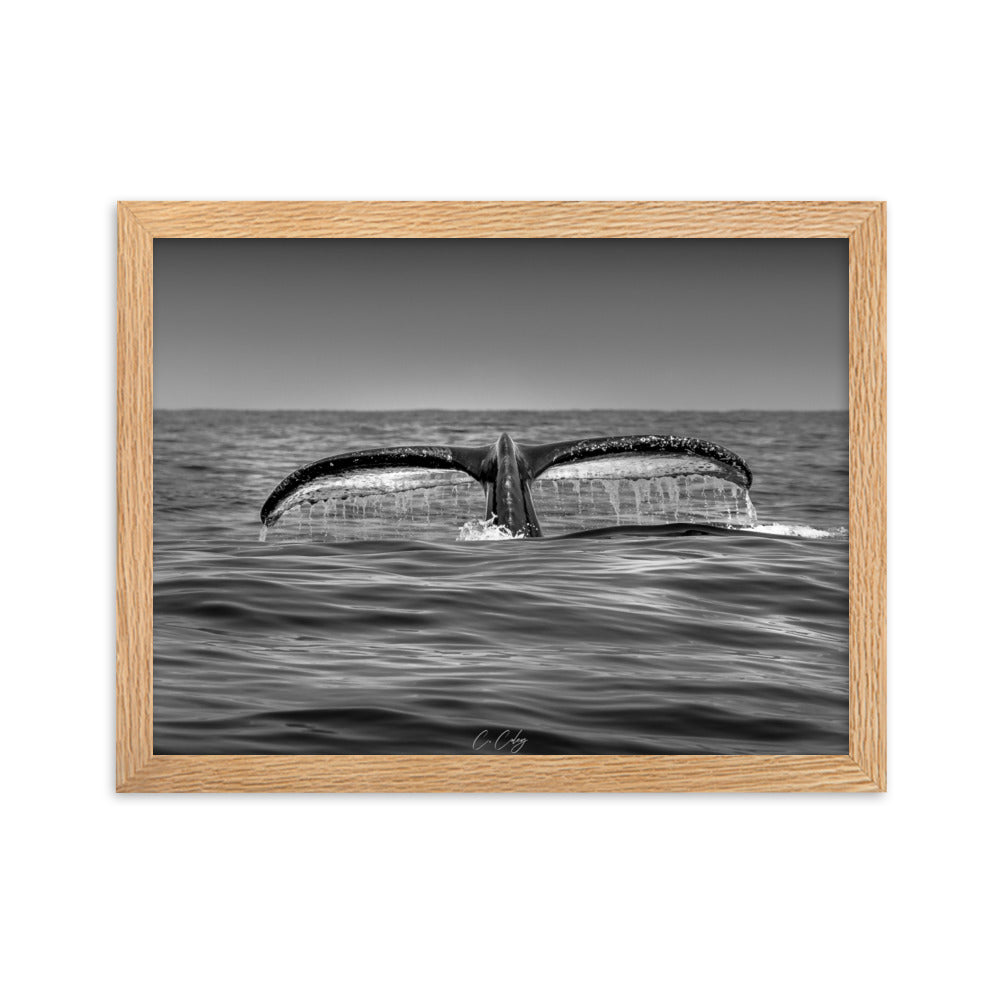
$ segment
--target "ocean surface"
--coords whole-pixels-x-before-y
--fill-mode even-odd
[[[848,427],[847,412],[415,411],[382,412],[157,411],[154,416],[154,751],[159,754],[511,753],[532,754],[844,754],[848,748]],[[290,511],[263,532],[259,509],[278,482],[297,467],[340,452],[397,445],[487,445],[503,431],[525,445],[620,433],[704,437],[740,454],[754,472],[750,503],[733,487],[700,477],[539,483],[533,491],[544,538],[510,539],[482,522],[486,503],[478,483],[451,482],[377,501],[328,499]],[[674,519],[724,521],[742,529],[721,535],[672,537],[658,532],[657,524]],[[606,525],[617,530],[607,535],[563,537],[573,531]]]

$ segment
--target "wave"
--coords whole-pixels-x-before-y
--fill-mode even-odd
[[[548,536],[554,538],[603,537],[621,535],[678,535],[693,534],[734,535],[757,534],[772,536],[807,539],[845,538],[849,532],[846,527],[824,529],[803,525],[778,523],[760,524],[754,526],[720,525],[678,522],[674,523],[611,526]],[[509,529],[490,520],[472,520],[462,525],[456,541],[503,541],[521,539],[523,534],[512,534]]]

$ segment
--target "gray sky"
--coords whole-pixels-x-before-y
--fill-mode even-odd
[[[355,409],[465,408],[474,409],[648,408],[653,409],[843,409],[847,407],[848,261],[847,240],[156,240],[154,244],[154,402],[156,407]]]

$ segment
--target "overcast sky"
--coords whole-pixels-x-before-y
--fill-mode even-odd
[[[847,240],[253,240],[155,240],[154,401],[157,407],[356,409],[464,408],[473,409],[621,408],[658,409],[843,409],[847,408],[848,263]]]

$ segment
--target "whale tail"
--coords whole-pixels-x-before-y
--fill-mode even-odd
[[[487,516],[516,534],[535,536],[542,534],[531,493],[532,483],[570,479],[647,479],[698,475],[724,481],[748,491],[753,481],[749,467],[738,455],[712,442],[694,438],[650,435],[591,438],[541,445],[517,445],[504,433],[495,444],[484,447],[453,447],[423,446],[384,448],[335,455],[301,467],[281,481],[264,503],[259,516],[266,527],[275,524],[288,510],[322,497],[363,493],[385,495],[442,485],[455,485],[475,480],[484,488]]]
[[[495,446],[479,448],[417,446],[385,448],[352,452],[331,456],[299,468],[282,480],[266,500],[260,512],[260,520],[269,527],[278,521],[283,514],[321,494],[342,492],[346,494],[364,492],[393,493],[469,482],[469,477],[482,482],[483,466]]]

